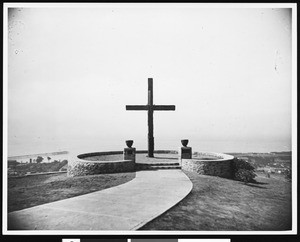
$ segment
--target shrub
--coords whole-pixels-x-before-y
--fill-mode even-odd
[[[255,181],[254,179],[256,176],[255,171],[254,173],[255,168],[248,162],[242,159],[235,158],[233,161],[233,164],[234,180],[242,181],[246,183]]]

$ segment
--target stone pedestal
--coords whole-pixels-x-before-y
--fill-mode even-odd
[[[180,147],[179,150],[179,158],[182,159],[192,159],[192,148],[190,147]]]
[[[131,160],[135,162],[136,150],[136,148],[124,148],[123,155],[123,159],[126,160]]]

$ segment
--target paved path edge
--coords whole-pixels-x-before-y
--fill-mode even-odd
[[[165,213],[174,207],[182,201],[189,195],[193,188],[193,184],[187,175],[182,171],[182,172],[187,178],[190,182],[191,186],[189,192],[180,200],[172,206],[165,210],[164,212],[158,213],[152,217],[147,220],[143,221],[139,224],[132,228],[132,230],[137,230],[139,229],[148,223],[152,221]]]

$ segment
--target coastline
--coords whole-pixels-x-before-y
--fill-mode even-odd
[[[33,158],[39,156],[49,156],[64,155],[69,154],[69,151],[60,151],[56,152],[42,153],[34,154],[24,155],[14,156],[10,156],[8,157],[9,161],[11,158],[11,160],[16,159],[20,159]]]

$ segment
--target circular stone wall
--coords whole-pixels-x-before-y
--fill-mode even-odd
[[[109,152],[103,152],[87,153],[79,155],[71,155],[69,159],[68,164],[67,175],[72,177],[77,176],[92,175],[97,174],[112,173],[127,172],[131,172],[135,171],[135,162],[131,160],[127,160],[107,161],[108,160],[101,161],[97,160],[93,160],[93,157],[99,156],[114,155],[119,155],[123,153],[120,151],[113,151]]]
[[[74,155],[70,154],[68,161],[68,167],[67,172],[68,176],[80,176],[89,175],[110,173],[131,172],[135,172],[135,162],[131,160],[120,160],[120,155],[122,158],[123,151],[109,151],[107,152],[103,152],[85,153],[78,155]],[[200,174],[216,176],[227,178],[233,178],[233,170],[232,168],[234,156],[219,153],[207,152],[195,152],[192,159],[181,159],[180,164],[183,170],[191,171]],[[155,151],[154,153],[162,153],[178,154],[178,151],[163,150],[159,151]],[[135,152],[138,154],[141,153],[147,153],[147,151],[141,150]],[[112,160],[118,157],[119,160]]]
[[[199,174],[215,176],[226,178],[233,178],[233,167],[232,169],[234,156],[229,155],[225,154],[206,152],[201,152],[197,153],[208,158],[204,160],[193,156],[193,158],[191,159],[182,159],[181,162],[182,169],[185,170],[198,173]]]

